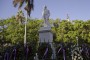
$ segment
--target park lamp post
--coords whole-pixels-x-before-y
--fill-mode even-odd
[[[78,37],[76,37],[77,43],[77,48],[78,46]]]

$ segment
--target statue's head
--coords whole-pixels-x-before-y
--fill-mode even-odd
[[[44,9],[47,9],[47,6],[45,4]]]

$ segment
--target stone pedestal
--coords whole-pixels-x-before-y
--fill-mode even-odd
[[[56,55],[55,52],[55,48],[53,44],[53,34],[51,30],[51,27],[41,27],[39,31],[39,43],[44,43],[42,42],[49,43],[50,43],[53,53],[51,58],[54,59],[55,59]]]
[[[51,31],[51,27],[41,27],[39,31],[39,41],[40,43],[44,42],[48,43],[46,42],[53,42],[53,35]]]

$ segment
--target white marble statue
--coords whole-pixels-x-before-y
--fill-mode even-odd
[[[47,8],[47,6],[44,6],[44,9],[42,14],[44,21],[44,27],[50,27],[49,19],[50,15],[50,12]]]

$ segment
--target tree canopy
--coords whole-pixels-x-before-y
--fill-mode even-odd
[[[90,20],[85,21],[79,20],[74,20],[71,22],[72,21],[62,20],[62,21],[58,19],[56,20],[51,20],[53,25],[52,29],[54,36],[53,35],[54,41],[55,42],[57,43],[62,42],[71,42],[76,43],[76,38],[77,36],[80,44],[85,43],[90,43]],[[19,24],[15,17],[14,16],[12,17],[4,20],[0,20],[1,21],[0,24],[0,43],[3,39],[3,41],[9,42],[13,44],[22,43],[24,38],[23,35],[24,37],[24,24]],[[42,25],[42,20],[40,19],[28,19],[27,28],[27,41],[29,42],[33,41],[37,41],[39,40],[38,37],[38,31],[41,26],[42,26],[41,23]]]

